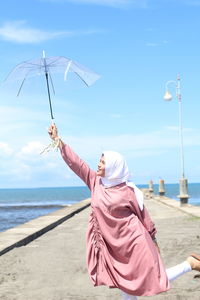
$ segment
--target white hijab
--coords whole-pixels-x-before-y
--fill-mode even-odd
[[[118,185],[125,182],[127,185],[133,188],[137,199],[138,204],[141,210],[143,210],[143,193],[136,186],[133,182],[129,181],[130,177],[130,175],[128,167],[126,162],[124,158],[120,153],[112,151],[105,151],[101,154],[104,156],[105,162],[105,176],[100,178],[103,184],[106,188],[107,188]]]

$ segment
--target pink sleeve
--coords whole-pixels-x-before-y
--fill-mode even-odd
[[[155,225],[151,219],[147,210],[144,205],[142,212],[141,210],[140,213],[141,217],[140,219],[144,226],[147,230],[153,239],[154,237],[155,239],[155,235],[157,231],[155,227]]]
[[[155,235],[157,232],[155,225],[151,219],[149,214],[145,206],[143,206],[143,210],[141,211],[134,193],[134,199],[130,202],[131,206],[131,210],[132,210],[134,214],[136,214],[143,225],[149,233],[151,235],[152,239],[155,238]]]
[[[96,176],[96,172],[90,169],[88,165],[82,160],[79,157],[68,145],[64,145],[61,150],[61,154],[64,160],[67,164],[72,170],[74,172],[84,181],[91,191],[92,190],[93,190],[95,183]]]

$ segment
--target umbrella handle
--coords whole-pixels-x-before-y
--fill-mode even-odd
[[[51,119],[51,124],[52,126],[56,126],[55,121],[55,119]],[[48,131],[48,128],[47,129]]]

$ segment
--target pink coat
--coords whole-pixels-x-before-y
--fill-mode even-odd
[[[102,185],[100,177],[92,170],[88,166],[88,165],[77,156],[68,145],[64,145],[61,151],[62,157],[71,169],[84,181],[91,191],[91,212],[89,220],[87,235],[87,261],[88,271],[94,286],[105,285],[114,288],[118,288],[129,294],[140,296],[149,296],[166,291],[170,288],[165,269],[157,249],[152,239],[155,235],[156,231],[155,227],[149,216],[145,206],[142,212],[138,205],[133,189],[124,183],[110,188],[106,188]]]

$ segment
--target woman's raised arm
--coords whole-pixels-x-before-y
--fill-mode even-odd
[[[57,141],[61,154],[64,160],[71,169],[84,181],[91,191],[92,190],[93,190],[95,183],[96,176],[96,172],[90,169],[88,165],[81,159],[79,157],[69,146],[62,141],[58,134],[58,131],[55,124],[54,124],[49,127],[48,132],[50,136],[53,140]]]

